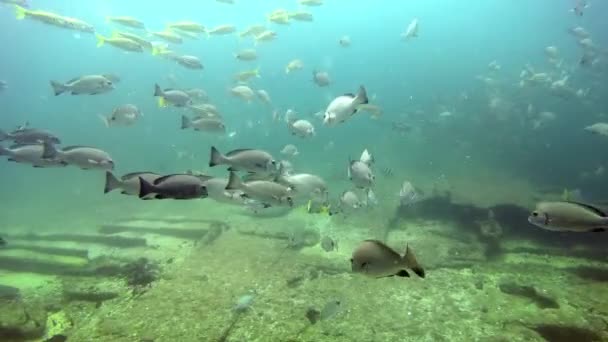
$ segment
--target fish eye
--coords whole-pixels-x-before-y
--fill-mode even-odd
[[[350,258],[350,262],[351,264],[355,261],[354,260],[353,258]]]
[[[537,211],[535,211],[531,214],[533,215],[531,216],[538,217],[538,215],[539,215]]]

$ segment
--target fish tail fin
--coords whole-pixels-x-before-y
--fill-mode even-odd
[[[358,105],[362,104],[366,104],[369,102],[368,99],[366,90],[364,86],[362,85],[361,85],[357,94],[356,99]]]
[[[110,126],[110,119],[108,117],[101,115],[99,115],[99,117],[104,124],[106,128],[109,128]]]
[[[192,122],[189,117],[185,116],[187,115],[182,115],[181,122],[181,128],[182,130],[191,127],[192,123]]]
[[[16,18],[17,20],[21,20],[25,19],[28,14],[29,11],[25,8],[18,5],[15,5],[15,10]]]
[[[67,89],[67,87],[63,84],[59,82],[55,81],[50,81],[51,86],[53,89],[55,97],[56,96],[60,95],[66,91]]]
[[[214,145],[211,147],[210,156],[209,167],[214,167],[214,166],[223,164],[225,162],[225,158]]]
[[[417,275],[422,278],[424,278],[425,274],[424,270],[419,264],[413,252],[409,247],[409,246],[410,245],[406,246],[406,250],[405,254],[402,259],[405,267],[410,268]]]
[[[9,135],[4,131],[0,129],[0,141],[3,141],[9,138]]]
[[[158,84],[155,84],[154,96],[157,97],[161,97],[165,94],[164,93]]]
[[[158,107],[162,108],[167,107],[167,103],[164,97],[159,97],[157,103],[158,101]]]
[[[122,182],[114,176],[112,172],[108,171],[106,171],[105,179],[104,194],[108,193],[114,190],[122,188]]]
[[[55,147],[53,143],[46,141],[43,144],[43,152],[41,158],[44,159],[53,159],[57,158],[60,153]]]
[[[11,151],[5,147],[0,145],[0,156],[8,156],[12,155]]]
[[[99,34],[96,34],[97,44],[97,46],[98,48],[104,45],[106,38]]]
[[[229,180],[226,186],[225,190],[238,190],[242,188],[243,186],[242,180],[239,177],[235,172],[231,171],[229,176]]]
[[[140,188],[139,195],[138,195],[140,199],[142,199],[151,194],[156,192],[157,191],[156,187],[145,180],[141,177],[139,177]]]
[[[159,55],[161,52],[161,48],[160,48],[157,46],[153,46],[151,52],[152,55],[155,56]]]

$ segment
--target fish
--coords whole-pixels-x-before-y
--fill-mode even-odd
[[[209,100],[209,97],[206,91],[202,89],[198,88],[192,88],[188,89],[184,89],[183,91],[190,96],[191,99],[196,99],[205,102]]]
[[[255,77],[260,78],[260,69],[259,67],[253,70],[249,70],[241,72],[235,75],[235,80],[241,82],[246,82]]]
[[[206,32],[206,28],[201,24],[191,21],[181,21],[177,22],[171,23],[167,25],[167,28],[171,30],[175,29],[192,33],[204,33]]]
[[[360,86],[358,93],[356,96],[352,94],[347,94],[334,98],[325,110],[325,114],[323,119],[323,123],[328,126],[332,126],[344,122],[356,113],[359,105],[368,103],[368,98],[364,86]]]
[[[174,89],[170,89],[170,88],[162,90],[158,84],[155,84],[154,96],[158,98],[158,107],[165,107],[170,104],[176,107],[185,107],[191,105],[192,101],[189,95],[185,92],[181,90]]]
[[[167,42],[177,44],[182,44],[183,42],[183,38],[173,31],[169,30],[164,30],[166,31],[160,31],[152,32],[148,33],[159,38]]]
[[[359,160],[367,165],[371,167],[375,161],[373,156],[372,155],[368,150],[369,149],[364,149],[361,155]]]
[[[106,127],[123,126],[130,126],[134,124],[139,118],[143,116],[141,112],[138,107],[132,104],[126,104],[116,107],[110,114],[106,116],[100,115],[100,119],[102,120]]]
[[[351,191],[344,191],[341,195],[339,199],[340,208],[342,211],[345,210],[359,209],[364,207],[366,205],[359,198],[355,192]]]
[[[123,175],[119,180],[112,172],[106,170],[104,190],[104,195],[115,190],[120,190],[121,194],[135,196],[139,196],[140,190],[140,183],[139,178],[142,178],[149,183],[153,184],[155,180],[161,177],[161,175],[153,172],[134,172]]]
[[[41,144],[20,144],[7,148],[0,145],[0,156],[8,156],[8,161],[17,163],[28,164],[35,168],[59,167],[68,166],[67,162],[61,160],[53,159],[51,160],[43,158],[44,146]]]
[[[320,245],[323,250],[327,252],[331,252],[338,249],[337,241],[328,236],[324,236],[320,241]]]
[[[269,22],[273,22],[277,24],[285,25],[289,25],[290,21],[289,13],[285,10],[281,9],[279,9],[272,12],[268,15],[267,14],[267,19]]]
[[[22,20],[27,18],[41,22],[46,24],[66,29],[68,29],[88,33],[94,33],[95,31],[94,27],[90,24],[79,19],[60,15],[51,12],[36,10],[30,10],[24,7],[17,5],[14,6],[17,20]]]
[[[288,123],[288,128],[292,135],[297,136],[301,138],[307,138],[315,136],[315,129],[312,123],[307,120],[299,119]]]
[[[142,21],[130,16],[108,16],[104,19],[109,23],[114,23],[122,25],[130,28],[141,29],[145,29],[145,25]]]
[[[278,206],[287,206],[292,207],[294,203],[292,197],[293,193],[293,189],[271,181],[257,180],[244,183],[236,174],[236,173],[231,170],[226,190],[239,190],[243,191],[246,197],[263,203],[265,207]]]
[[[350,37],[345,35],[346,36],[342,36],[338,41],[339,45],[343,47],[349,47],[351,44],[351,39]]]
[[[404,277],[409,277],[408,269],[412,271],[421,278],[425,278],[425,271],[419,264],[412,250],[407,246],[403,257],[393,249],[382,242],[377,240],[365,240],[354,250],[350,260],[352,272],[359,273],[372,277],[378,278],[395,276]]]
[[[277,34],[275,31],[270,30],[266,30],[254,36],[254,41],[256,45],[260,42],[268,42],[272,41],[276,38]]]
[[[102,47],[106,43],[113,46],[126,51],[135,52],[143,52],[143,47],[137,42],[131,39],[120,36],[105,37],[99,34],[96,34],[97,43],[97,47]]]
[[[113,36],[126,38],[136,42],[137,43],[142,47],[151,50],[153,49],[153,43],[135,34],[127,32],[115,31],[114,33],[113,31]],[[110,78],[106,77],[114,82],[117,82]]]
[[[297,11],[296,11],[288,13],[288,18],[290,19],[294,19],[298,21],[311,22],[313,21],[313,14],[309,12],[301,10]]]
[[[199,117],[215,117],[217,118],[222,117],[221,116],[216,106],[209,104],[198,104],[196,105],[189,105],[188,108],[195,115]]]
[[[202,63],[198,57],[189,55],[175,55],[170,57],[170,58],[186,68],[196,70],[201,70],[204,68]]]
[[[415,188],[409,181],[404,181],[398,194],[400,202],[400,205],[404,206],[408,206],[418,202],[422,199],[420,193]]]
[[[228,178],[223,178],[214,177],[203,182],[207,190],[209,198],[221,203],[224,203],[240,205],[245,205],[247,200],[245,196],[243,191],[239,190],[226,190],[226,186],[228,185]]]
[[[245,85],[239,85],[230,89],[230,93],[234,96],[242,99],[248,102],[252,101],[255,95],[254,91],[249,87]]]
[[[87,75],[72,79],[64,83],[56,81],[49,81],[56,97],[66,92],[69,92],[73,95],[95,95],[108,92],[114,89],[113,82],[101,75]]]
[[[244,49],[234,54],[235,58],[241,61],[252,61],[257,59],[257,53],[255,49]]]
[[[210,133],[226,134],[226,129],[225,125],[221,120],[213,118],[201,118],[191,119],[184,115],[182,115],[182,119],[181,130],[191,128],[197,131]]]
[[[324,87],[328,86],[331,83],[328,72],[315,70],[313,72],[313,81],[316,85],[320,87]]]
[[[599,122],[592,125],[585,127],[584,130],[596,135],[607,136],[608,138],[608,123],[600,122]]]
[[[267,31],[265,25],[257,24],[255,24],[248,27],[243,31],[239,33],[239,37],[255,36]]]
[[[153,199],[169,199],[184,200],[204,198],[208,197],[207,189],[204,184],[205,179],[201,177],[187,174],[172,174],[157,178],[151,183],[147,181],[142,177],[139,177],[140,187],[139,198],[144,200]]]
[[[55,144],[60,144],[61,142],[60,138],[53,133],[47,130],[43,129],[33,128],[27,127],[28,123],[16,129],[9,133],[0,130],[0,141],[11,140],[16,144],[20,145],[35,144],[40,144],[46,141]]]
[[[326,200],[328,195],[328,186],[324,179],[316,175],[307,173],[289,174],[285,174],[279,170],[279,175],[276,180],[279,183],[287,186],[293,190],[294,194],[294,198],[303,199],[305,202],[311,199],[317,199]]]
[[[298,3],[305,6],[320,6],[323,4],[323,0],[298,0]]]
[[[368,188],[372,186],[375,180],[375,176],[367,163],[363,161],[359,160],[351,160],[348,167],[347,172],[348,177],[356,187],[361,188]]]
[[[409,39],[418,37],[419,26],[418,19],[414,18],[410,23],[406,29],[406,30],[402,35],[403,38],[407,40]]]
[[[51,143],[45,142],[43,145],[42,159],[56,160],[59,162],[67,163],[69,165],[74,165],[84,170],[96,169],[107,170],[114,170],[114,162],[111,156],[106,152],[97,148],[77,145],[65,147],[59,150]]]
[[[289,157],[293,157],[299,155],[299,151],[298,151],[297,147],[291,144],[289,144],[284,146],[280,153],[285,155]]]
[[[266,90],[260,89],[261,90],[257,90],[256,94],[259,99],[264,103],[271,106],[272,102],[269,94]]]
[[[8,83],[6,81],[2,80],[0,80],[0,92],[1,92],[7,89],[8,87]]]
[[[604,232],[608,230],[608,212],[605,208],[592,204],[570,201],[558,201],[554,202],[541,202],[537,204],[535,209],[531,213],[528,218],[528,222],[536,226],[546,230],[562,232]]]
[[[213,167],[219,165],[229,165],[229,171],[236,171],[241,170],[253,172],[276,172],[277,168],[277,163],[273,158],[271,154],[263,150],[251,149],[239,149],[233,150],[224,155],[219,152],[213,145],[211,148],[210,156],[209,167]]]
[[[224,35],[231,34],[236,32],[236,27],[233,25],[221,25],[214,28],[207,30],[206,33],[208,35]]]
[[[4,238],[0,237],[0,247],[3,247],[7,245],[7,241]]]
[[[299,59],[295,59],[291,61],[290,61],[286,67],[285,69],[285,73],[288,74],[296,70],[299,70],[303,68],[304,66],[303,62]]]

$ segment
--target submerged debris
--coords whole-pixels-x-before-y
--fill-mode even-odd
[[[557,309],[561,306],[554,299],[547,296],[538,292],[533,286],[521,285],[510,282],[505,283],[500,283],[499,286],[500,291],[507,294],[523,297],[532,300],[539,308],[544,309]]]
[[[328,236],[326,236],[321,239],[321,243],[320,244],[322,249],[327,252],[330,252],[338,249],[338,246],[337,241]]]

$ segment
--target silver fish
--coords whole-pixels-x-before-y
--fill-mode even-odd
[[[43,151],[42,158],[54,160],[77,166],[84,170],[93,169],[112,170],[114,167],[114,162],[111,157],[107,152],[96,148],[85,146],[70,146],[57,150],[52,143],[45,142]]]
[[[226,132],[226,127],[222,121],[214,118],[197,118],[193,120],[184,115],[183,114],[181,129],[193,128],[194,130],[203,132],[225,134]]]
[[[230,175],[226,190],[239,190],[243,191],[246,197],[252,199],[256,200],[262,203],[266,206],[293,206],[293,193],[291,188],[270,181],[258,180],[245,183],[234,172],[230,172]]]
[[[212,167],[219,165],[230,165],[229,170],[232,171],[243,170],[253,172],[260,172],[264,173],[271,172],[276,172],[277,167],[276,162],[268,152],[262,150],[252,149],[239,149],[228,152],[226,155],[221,154],[213,145],[211,148],[209,166]]]
[[[404,277],[410,277],[406,269],[410,269],[420,277],[424,278],[425,274],[424,270],[418,263],[411,249],[408,246],[404,255],[402,256],[382,242],[377,240],[365,240],[355,249],[350,260],[353,273],[361,273],[375,278],[395,276]]]
[[[185,107],[191,105],[192,101],[189,95],[185,92],[181,90],[172,89],[168,89],[162,90],[158,84],[155,84],[154,96],[159,98],[159,106],[164,107],[170,104],[177,107]]]
[[[68,164],[61,160],[51,159],[53,160],[45,159],[43,157],[44,146],[41,144],[30,144],[28,145],[18,145],[8,148],[0,146],[0,156],[7,156],[9,161],[18,163],[29,164],[36,168],[65,166]]]
[[[587,232],[604,232],[608,230],[608,210],[595,205],[578,202],[571,202],[563,201],[559,202],[539,202],[528,218],[529,222],[534,225],[547,230],[556,231]]]
[[[94,95],[108,92],[114,89],[113,83],[105,77],[101,75],[88,75],[75,78],[70,80],[65,83],[54,81],[50,81],[55,97],[69,91],[73,95],[80,95],[84,94],[89,95]]]

